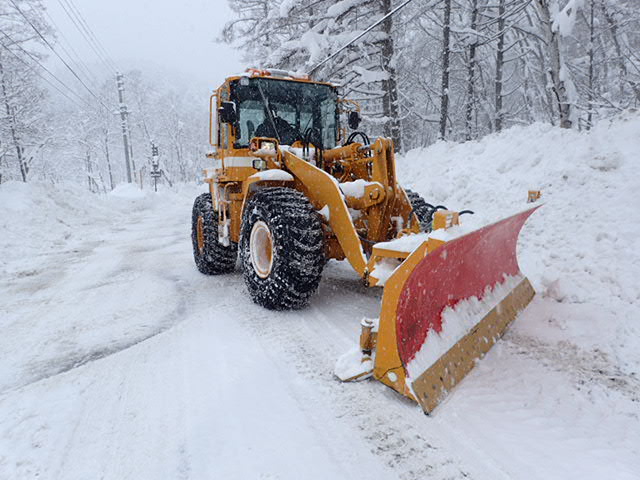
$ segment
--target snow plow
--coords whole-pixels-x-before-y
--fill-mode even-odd
[[[345,381],[373,377],[417,402],[429,413],[494,343],[535,294],[517,266],[516,245],[519,231],[534,208],[480,229],[466,233],[459,217],[471,211],[454,212],[428,203],[416,193],[402,189],[397,180],[393,141],[381,137],[372,142],[364,132],[357,130],[361,119],[357,103],[339,98],[336,86],[283,71],[249,69],[246,73],[228,78],[210,98],[210,143],[216,150],[209,155],[215,166],[204,173],[210,190],[195,199],[192,216],[192,240],[195,263],[201,273],[213,275],[233,272],[239,256],[248,293],[255,303],[272,310],[302,309],[317,289],[327,259],[347,260],[367,286],[384,286],[380,319],[363,319],[360,346],[337,361],[336,376]],[[340,126],[343,117],[352,133]]]
[[[415,249],[387,280],[384,290],[380,320],[363,319],[360,348],[344,355],[337,363],[336,374],[343,381],[360,380],[371,376],[420,404],[426,413],[430,413],[446,395],[474,366],[476,361],[488,351],[520,312],[529,304],[535,293],[528,280],[521,274],[516,257],[516,245],[519,233],[526,220],[539,207],[535,207],[491,225],[447,241],[447,234],[430,236]],[[443,216],[452,214],[444,211]]]

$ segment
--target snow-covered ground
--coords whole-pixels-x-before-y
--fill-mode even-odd
[[[482,220],[495,220],[524,207],[528,189],[541,188],[545,204],[524,228],[519,246],[520,264],[540,294],[504,337],[431,417],[377,381],[342,385],[332,375],[335,360],[358,340],[360,318],[376,316],[381,292],[365,289],[346,263],[329,262],[318,294],[305,311],[282,313],[265,311],[248,300],[240,272],[220,277],[203,277],[193,266],[189,234],[191,202],[204,186],[187,186],[152,194],[125,186],[106,196],[92,195],[76,187],[7,183],[0,188],[0,479],[341,479],[366,477],[373,479],[637,479],[640,475],[640,292],[636,278],[640,273],[640,176],[637,171],[640,148],[640,115],[630,113],[586,135],[535,124],[462,145],[442,143],[399,159],[400,178],[429,201],[477,211]]]

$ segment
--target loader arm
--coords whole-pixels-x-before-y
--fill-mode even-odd
[[[284,151],[283,159],[286,167],[301,184],[308,198],[318,211],[328,205],[330,214],[328,223],[335,235],[346,257],[354,269],[362,277],[366,276],[367,262],[362,246],[343,196],[336,179],[324,171],[288,151]]]
[[[392,211],[395,203],[396,197],[400,195],[396,177],[395,159],[392,141],[388,139],[378,138],[370,148],[373,154],[372,163],[372,180],[381,183],[385,188],[385,201],[372,207],[372,211],[369,217],[369,236],[368,240],[377,242],[386,240],[387,228],[391,221]]]

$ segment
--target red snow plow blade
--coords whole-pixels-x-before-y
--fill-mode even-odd
[[[426,413],[431,412],[444,398],[450,390],[466,376],[476,363],[493,345],[517,316],[531,301],[535,293],[529,282],[520,272],[516,255],[517,238],[522,227],[536,207],[447,242],[428,240],[412,253],[386,282],[375,347],[376,352],[373,360],[373,377],[418,402]]]

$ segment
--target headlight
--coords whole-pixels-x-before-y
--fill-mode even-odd
[[[253,162],[253,168],[262,171],[267,169],[267,161],[263,159],[254,159]]]

